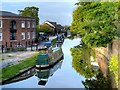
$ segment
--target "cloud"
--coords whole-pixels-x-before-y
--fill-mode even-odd
[[[38,7],[39,8],[39,12],[40,24],[47,20],[54,21],[59,23],[63,25],[70,25],[72,21],[72,13],[75,7],[74,2],[3,2],[2,5],[2,10],[4,11],[8,11],[18,14],[18,10],[24,9],[25,7],[34,6]]]

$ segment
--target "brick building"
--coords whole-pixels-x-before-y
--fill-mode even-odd
[[[13,46],[21,44],[25,46],[28,45],[29,45],[34,42],[35,36],[35,28],[36,30],[35,18],[31,17],[27,17],[18,15],[10,12],[4,11],[0,11],[0,46],[3,45],[9,47],[15,47]]]

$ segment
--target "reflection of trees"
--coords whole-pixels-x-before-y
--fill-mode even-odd
[[[86,89],[95,90],[102,90],[106,88],[106,90],[109,90],[109,85],[110,85],[108,81],[107,82],[107,78],[103,76],[102,72],[99,70],[97,71],[92,69],[90,62],[90,58],[92,55],[95,59],[95,54],[94,50],[91,50],[93,49],[87,47],[86,45],[82,45],[82,47],[78,47],[78,45],[76,48],[72,48],[72,50],[71,48],[73,60],[72,63],[73,68],[81,75],[82,75],[86,78],[88,78],[84,81],[82,81],[82,82]]]
[[[72,65],[77,72],[82,75],[86,78],[89,78],[93,77],[96,71],[91,68],[90,60],[90,56],[94,56],[94,54],[93,50],[92,50],[86,46],[84,44],[84,47],[78,48],[73,48],[71,49],[72,53],[73,59]]]
[[[101,71],[98,71],[98,73],[95,77],[91,79],[87,79],[84,81],[82,81],[82,82],[86,89],[93,90],[110,90],[109,84],[110,85],[108,81],[107,82],[107,78],[104,77]]]

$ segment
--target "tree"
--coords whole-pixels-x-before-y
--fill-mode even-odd
[[[68,31],[70,30],[70,26],[65,26],[65,30]]]
[[[43,32],[47,34],[52,34],[53,32],[52,28],[48,27],[50,26],[40,25],[38,31],[39,32]]]
[[[77,4],[78,6],[74,12],[73,13],[73,20],[71,28],[71,31],[75,33],[80,34],[82,37],[82,41],[89,46],[97,47],[101,46],[105,46],[113,40],[117,35],[116,33],[117,29],[116,24],[115,26],[115,21],[119,20],[118,19],[118,15],[117,13],[119,10],[118,6],[120,3],[116,2],[82,2],[84,3],[79,3]]]
[[[38,14],[39,8],[33,6],[31,7],[26,7],[22,10],[18,10],[20,15],[24,16],[28,16],[36,18],[36,25],[39,25],[39,19]]]

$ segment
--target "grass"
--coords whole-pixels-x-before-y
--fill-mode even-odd
[[[0,57],[0,60],[4,60],[3,56],[1,59]]]
[[[6,67],[0,70],[1,73],[2,71],[2,76],[0,76],[0,80],[4,80],[13,76],[17,74],[17,72],[18,74],[20,70],[27,68],[31,66],[35,65],[37,59],[38,53],[34,55],[24,60],[23,60],[18,64],[11,66]]]

